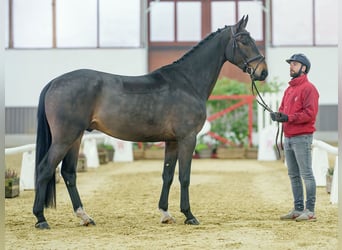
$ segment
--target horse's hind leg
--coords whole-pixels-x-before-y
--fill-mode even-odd
[[[49,183],[53,178],[54,167],[52,167],[52,165],[48,163],[48,158],[46,155],[42,161],[41,161],[40,165],[43,167],[39,168],[42,170],[39,178],[36,182],[35,196],[33,209],[33,213],[36,217],[37,218],[37,222],[35,225],[36,228],[43,229],[50,229],[50,226],[48,224],[44,215],[44,206],[46,197],[47,189]],[[52,206],[55,206],[55,202],[53,202]]]
[[[164,223],[170,224],[171,223],[175,223],[175,219],[172,217],[168,211],[168,202],[170,187],[173,181],[176,163],[177,162],[178,146],[177,142],[166,142],[165,155],[163,172],[162,176],[163,180],[163,184],[160,198],[159,203],[159,208],[162,214],[161,222]]]
[[[63,160],[61,171],[62,176],[66,185],[69,195],[71,199],[74,211],[77,217],[81,218],[81,224],[87,226],[90,224],[95,225],[95,223],[84,211],[82,202],[79,195],[76,183],[76,179],[77,163],[79,151],[81,141],[80,137],[73,145],[68,152]]]
[[[33,212],[37,219],[36,228],[43,229],[48,229],[50,228],[48,224],[44,215],[44,207],[55,207],[56,203],[55,174],[57,165],[62,159],[66,151],[65,146],[52,144],[46,155],[44,157],[39,164],[39,167],[35,170],[39,172],[36,173],[37,177],[36,182],[34,206],[33,207]]]

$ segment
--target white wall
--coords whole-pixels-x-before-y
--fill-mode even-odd
[[[309,80],[316,86],[320,94],[319,105],[338,105],[338,47],[275,47],[277,48],[269,47],[266,52],[266,60],[268,65],[269,73],[267,80],[270,81],[276,78],[280,82],[284,83],[283,88],[286,88],[290,79],[289,72],[289,66],[285,60],[291,57],[292,54],[297,53],[303,53],[307,56],[311,63],[311,69],[308,75]]]
[[[93,69],[121,75],[139,75],[147,73],[148,56],[146,47],[141,49],[59,49],[25,50],[5,50],[5,107],[37,106],[40,92],[43,87],[52,79],[62,74],[76,69],[85,68]]]

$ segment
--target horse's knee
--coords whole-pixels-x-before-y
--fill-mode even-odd
[[[179,178],[179,181],[182,188],[186,188],[189,187],[190,183],[190,179],[188,178]]]
[[[172,184],[173,180],[173,176],[167,174],[163,174],[162,176],[164,183],[165,184],[169,186]]]
[[[169,163],[165,163],[164,168],[164,170],[162,176],[164,183],[165,184],[170,186],[172,184],[174,176],[174,172],[175,166],[173,166],[173,165]]]
[[[69,186],[76,186],[76,175],[74,174],[69,173],[61,171],[61,174],[63,178],[66,185]]]

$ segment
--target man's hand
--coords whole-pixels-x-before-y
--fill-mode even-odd
[[[280,112],[273,112],[269,114],[271,115],[270,116],[273,121],[282,122],[287,122],[288,120],[288,115],[285,114]]]

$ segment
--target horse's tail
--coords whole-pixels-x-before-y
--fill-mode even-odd
[[[46,85],[42,91],[40,95],[37,113],[37,124],[36,145],[35,168],[35,188],[38,189],[39,187],[38,181],[41,174],[45,175],[45,171],[52,171],[48,167],[40,163],[47,157],[47,153],[51,145],[51,133],[49,125],[47,119],[45,111],[45,96],[51,84]],[[53,171],[53,177],[48,181],[44,203],[45,207],[56,207],[56,184],[55,171]]]

